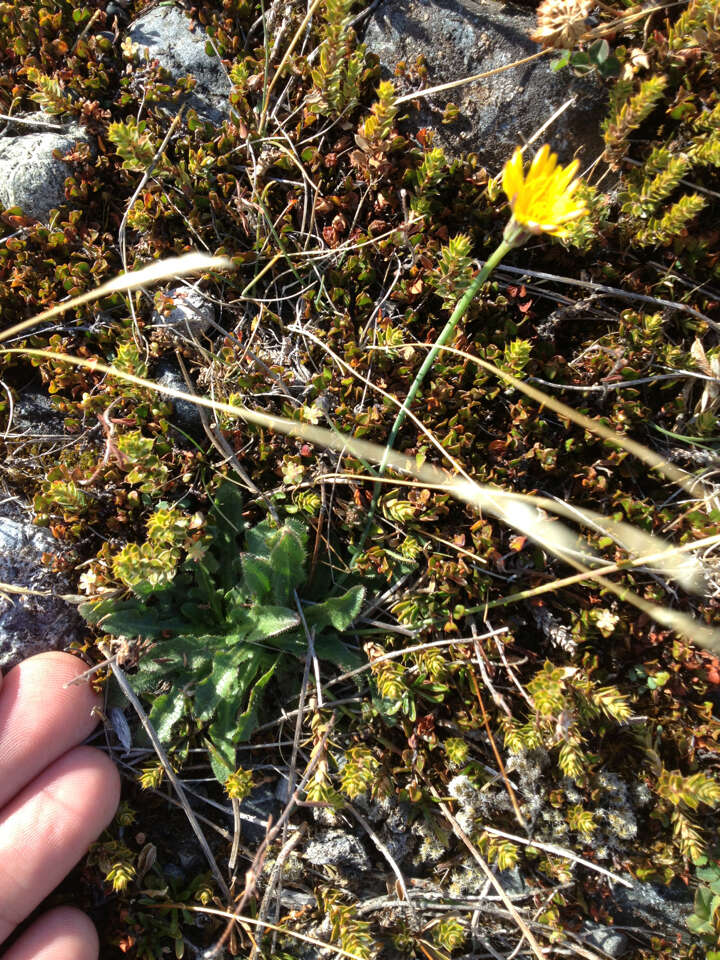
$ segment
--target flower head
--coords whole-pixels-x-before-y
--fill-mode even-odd
[[[537,11],[537,28],[531,35],[532,40],[546,47],[560,49],[573,49],[588,30],[587,18],[593,6],[592,0],[543,0]]]
[[[546,233],[561,237],[567,233],[566,224],[587,213],[584,203],[573,196],[580,182],[575,176],[580,163],[577,159],[566,167],[558,166],[556,155],[551,153],[548,145],[544,145],[535,156],[526,176],[523,165],[522,150],[517,148],[512,158],[506,163],[503,173],[503,188],[509,200],[513,216],[506,231],[506,238],[516,240],[526,233],[537,234]]]

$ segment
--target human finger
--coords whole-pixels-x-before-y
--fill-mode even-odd
[[[71,748],[79,744],[91,733],[97,722],[92,713],[93,707],[99,706],[100,700],[87,683],[65,685],[85,671],[85,665],[77,658],[64,653],[48,652],[25,660],[7,673],[0,691],[0,808],[47,766]]]
[[[97,960],[99,952],[98,936],[94,926],[88,917],[79,910],[69,907],[63,907],[50,911],[42,916],[23,934],[3,956],[3,960]]]
[[[62,756],[24,788],[0,813],[0,943],[58,884],[86,852],[90,844],[110,822],[118,804],[120,787],[119,776],[114,765],[106,755],[91,747],[77,747]]]

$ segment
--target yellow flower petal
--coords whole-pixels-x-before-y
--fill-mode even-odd
[[[556,154],[550,152],[550,147],[546,144],[536,154],[526,175],[524,173],[521,149],[517,149],[503,170],[503,188],[510,203],[515,224],[530,233],[548,233],[559,237],[567,232],[566,223],[586,214],[586,209],[582,201],[574,199],[573,195],[581,181],[575,177],[579,166],[577,158],[565,167],[558,165]]]
[[[552,162],[555,156],[550,154],[550,147],[546,143],[535,156],[532,162],[528,175],[528,181],[538,177],[544,175],[546,167],[550,166],[551,170],[554,165]]]
[[[568,188],[568,186],[573,179],[579,167],[579,160],[577,158],[565,168],[560,168],[558,182],[563,190]]]
[[[523,171],[522,150],[518,147],[515,151],[511,160],[506,163],[503,173],[503,189],[510,203],[523,185]]]

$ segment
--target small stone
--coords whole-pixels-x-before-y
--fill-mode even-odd
[[[203,430],[202,420],[198,410],[198,406],[191,401],[167,396],[163,398],[173,404],[174,419],[178,427],[190,434],[201,434]],[[161,362],[158,366],[153,379],[161,385],[183,393],[188,393],[188,387],[178,368],[173,364],[166,362]]]
[[[128,14],[126,8],[127,4],[118,2],[114,2],[111,0],[108,4],[105,10],[108,18],[112,21],[112,18],[116,17],[120,20],[128,20]]]
[[[175,851],[178,863],[183,871],[186,877],[197,875],[206,866],[206,862],[202,853],[198,846],[192,843],[187,843],[177,847]]]
[[[615,958],[621,957],[628,950],[629,940],[625,934],[610,927],[587,921],[584,926],[583,931],[584,942],[597,948],[609,956]]]
[[[409,854],[411,849],[412,837],[409,831],[409,816],[407,804],[400,804],[396,809],[392,810],[382,825],[381,838],[385,844],[394,860],[398,863],[402,863]]]
[[[53,152],[57,150],[64,154],[70,152],[78,141],[90,142],[82,127],[73,124],[64,132],[30,132],[0,139],[0,206],[5,209],[16,206],[21,208],[25,215],[46,222],[50,212],[65,203],[65,180],[73,173],[68,163],[53,156]]]
[[[173,301],[174,307],[167,315],[155,310],[152,316],[152,323],[157,327],[171,330],[181,336],[195,337],[205,332],[215,320],[215,310],[213,304],[207,301],[199,291],[185,286],[171,289],[164,294]]]
[[[279,894],[280,901],[283,907],[292,910],[300,910],[304,908],[313,907],[317,906],[317,899],[314,895],[287,889],[282,887]]]
[[[229,96],[231,84],[219,58],[213,54],[209,56],[205,48],[210,39],[203,27],[196,23],[190,30],[190,20],[180,8],[175,6],[156,6],[133,22],[128,29],[128,35],[134,44],[139,44],[141,56],[147,47],[150,60],[156,59],[168,72],[174,80],[191,74],[196,80],[196,87],[182,101],[197,112],[200,117],[220,125],[229,115]]]
[[[327,864],[346,870],[366,872],[370,870],[371,866],[369,857],[358,840],[352,835],[340,830],[327,830],[320,833],[306,845],[304,856],[310,863],[320,866]]]
[[[180,884],[186,881],[186,875],[179,865],[172,862],[168,862],[163,865],[163,874],[170,879],[175,881]]]
[[[264,839],[267,833],[267,825],[269,818],[276,820],[282,807],[277,801],[273,786],[269,784],[264,784],[253,789],[248,797],[240,803],[240,812],[251,819],[242,818],[242,835],[245,842],[249,844],[258,844]]]
[[[497,875],[497,879],[505,891],[510,896],[520,896],[527,893],[528,888],[524,878],[518,867],[514,867],[499,871]]]

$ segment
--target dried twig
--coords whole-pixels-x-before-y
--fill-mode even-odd
[[[343,810],[348,811],[360,824],[366,832],[380,853],[388,863],[396,878],[408,909],[413,918],[417,921],[417,914],[414,903],[409,894],[404,877],[396,861],[388,849],[366,819],[350,803],[346,803]]]
[[[291,836],[283,845],[273,866],[267,886],[258,910],[257,919],[262,922],[268,916],[271,900],[282,874],[285,863],[290,854],[304,835],[307,825],[302,825],[300,829]],[[255,960],[259,951],[257,944],[253,944],[250,954],[249,960]],[[281,892],[281,886],[278,890],[278,905]]]
[[[494,738],[486,709],[474,672],[470,671],[470,675],[481,710],[485,727],[499,771],[512,805],[515,816],[521,827],[526,828],[527,824],[520,810],[515,793],[506,773],[505,767]],[[481,662],[479,638],[475,638],[473,643],[477,661]],[[474,634],[477,632],[474,623],[470,623]]]
[[[428,785],[437,802],[440,809],[451,825],[454,833],[465,845],[501,899],[525,939],[538,960],[545,960],[543,950],[525,921],[518,912],[502,886],[497,879],[484,859],[477,850],[433,785]]]
[[[245,905],[254,892],[261,869],[268,849],[286,823],[292,811],[298,803],[300,795],[312,776],[323,754],[323,749],[334,723],[334,717],[331,717],[316,751],[309,763],[301,782],[288,800],[282,813],[274,826],[269,826],[265,837],[259,846],[253,862],[246,873],[246,884],[234,913],[226,913],[220,914],[229,917],[229,922],[223,934],[213,948],[206,952],[204,960],[213,960],[223,948],[232,932],[235,922],[245,922],[246,918],[240,916]],[[271,924],[265,923],[267,929],[278,929]]]
[[[128,682],[122,670],[115,661],[103,647],[99,645],[106,657],[115,678],[121,688],[123,693],[133,707],[152,744],[169,780],[176,792],[181,805],[198,840],[212,872],[219,887],[225,897],[230,899],[230,892],[223,876],[219,869],[205,837],[201,829],[195,814],[186,798],[184,790],[170,763],[166,753],[140,702]]]
[[[634,887],[633,883],[617,874],[595,863],[577,855],[571,851],[557,845],[529,838],[524,838],[487,826],[483,825],[483,830],[488,833],[527,846],[531,846],[560,857],[568,859],[608,878],[630,889]]]
[[[372,664],[367,664],[349,671],[330,681],[324,685],[326,690],[357,675],[369,670],[374,666],[388,660],[396,659],[406,655],[434,648],[466,644],[471,645],[476,640],[482,640],[508,633],[508,627],[500,627],[477,637],[459,637],[434,641],[402,648],[382,655],[374,659]]]

